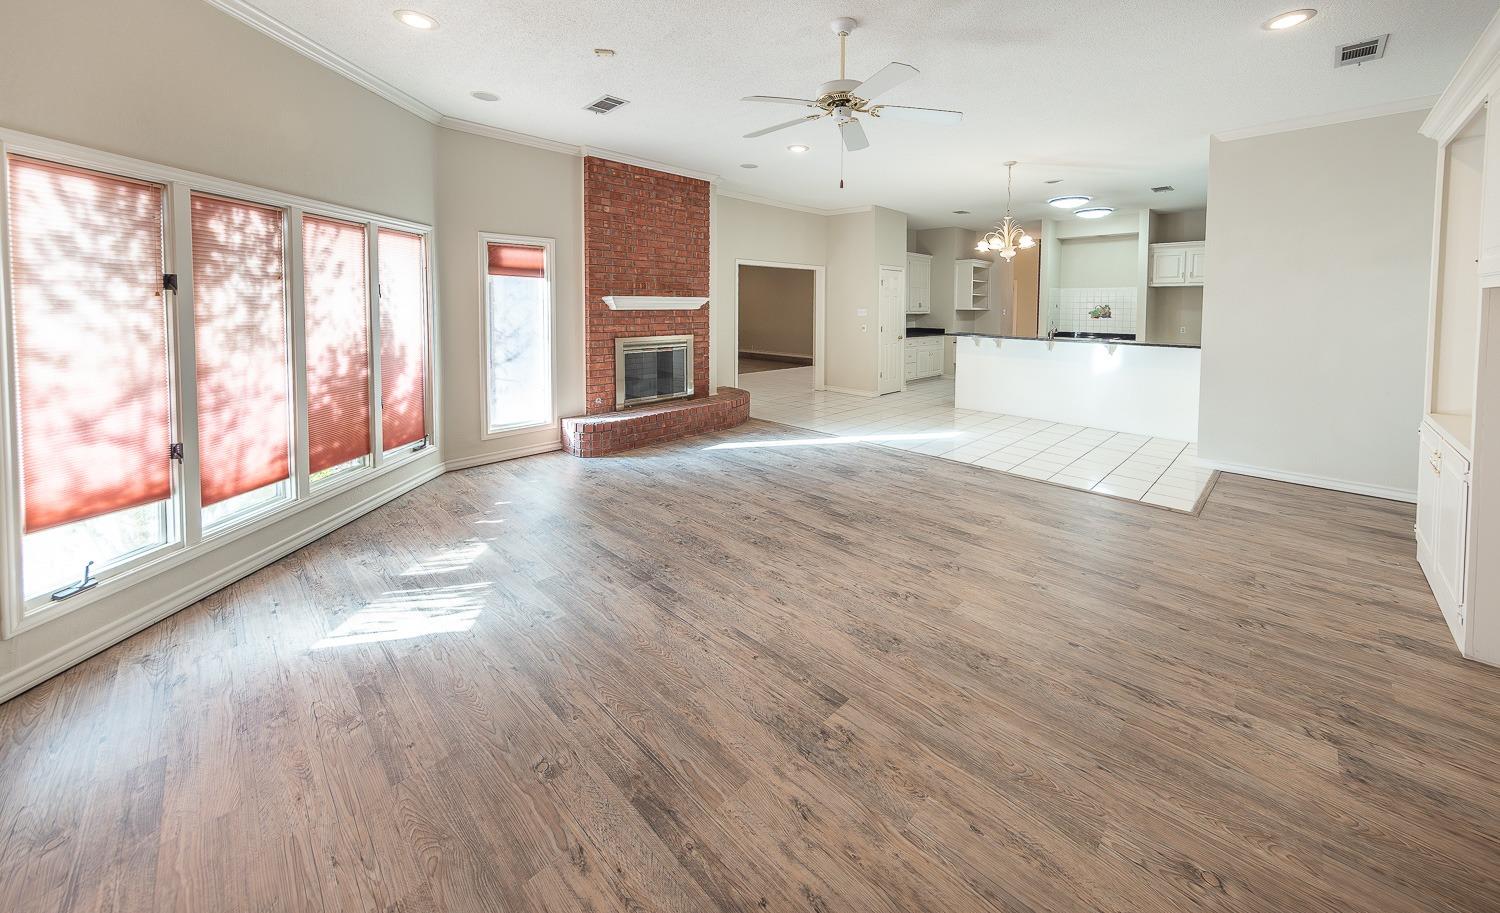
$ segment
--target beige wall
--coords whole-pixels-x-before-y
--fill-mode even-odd
[[[1416,132],[1425,115],[1415,112],[1211,145],[1201,394],[1200,453],[1206,459],[1283,477],[1302,477],[1335,486],[1412,498],[1415,486],[1415,432],[1421,416],[1437,148]]]
[[[861,212],[829,217],[826,324],[825,382],[827,386],[843,390],[875,393],[878,370],[878,272],[875,255],[875,221],[873,212]]]
[[[1201,241],[1206,237],[1207,209],[1195,209],[1178,211],[1151,211],[1151,243],[1163,243]]]
[[[46,3],[6,4],[0,35],[0,126],[263,187],[422,222],[434,222],[434,138],[437,129],[197,0],[50,0]],[[112,642],[366,510],[441,468],[436,448],[431,455],[115,593],[0,644],[0,696]]]
[[[1157,287],[1149,290],[1150,301],[1146,339],[1153,342],[1199,344],[1202,334],[1204,288],[1200,287]]]
[[[1483,162],[1486,138],[1481,129],[1478,135],[1468,135],[1448,145],[1444,181],[1444,245],[1439,266],[1439,307],[1435,329],[1432,388],[1432,412],[1468,414],[1474,410],[1476,363],[1473,353],[1479,328],[1479,308],[1474,305],[1481,295],[1474,263],[1479,259]]]
[[[483,300],[480,283],[480,232],[553,239],[555,243],[553,320],[555,393],[559,417],[581,414],[585,408],[583,347],[582,218],[582,158],[442,129],[438,137],[436,194],[441,226],[437,245],[441,300],[442,384],[445,459],[462,463],[484,461],[558,441],[558,428],[554,426],[485,439],[483,426],[484,376]]]
[[[1058,256],[1058,288],[1123,288],[1137,285],[1139,274],[1137,267],[1140,240],[1136,234],[1067,239],[1061,241]]]
[[[814,353],[814,274],[812,270],[750,266],[740,266],[738,275],[739,351],[744,352],[812,359]]]

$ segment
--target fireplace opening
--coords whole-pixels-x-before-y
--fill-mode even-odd
[[[616,338],[616,409],[671,399],[693,396],[693,337],[689,335]]]

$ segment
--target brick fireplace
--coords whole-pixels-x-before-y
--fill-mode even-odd
[[[709,295],[710,184],[701,180],[589,156],[584,161],[584,263],[586,290],[586,393],[588,414],[608,413],[616,410],[616,337],[693,336],[693,385],[696,398],[709,395],[709,326],[711,302],[694,310],[640,311],[611,310],[603,300],[605,296],[705,297]]]

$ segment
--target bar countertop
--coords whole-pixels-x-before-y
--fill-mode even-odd
[[[1176,343],[1164,343],[1133,340],[1065,337],[1033,337],[953,331],[948,331],[947,335],[958,337],[967,337],[1081,344],[1120,345],[1150,347],[1200,349],[1200,345]]]

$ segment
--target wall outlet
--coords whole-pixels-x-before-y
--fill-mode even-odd
[[[1180,326],[1178,331],[1180,336],[1186,336],[1187,327],[1185,326]]]

